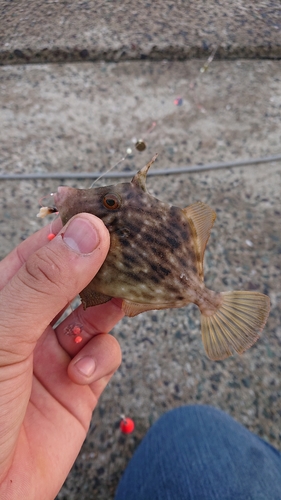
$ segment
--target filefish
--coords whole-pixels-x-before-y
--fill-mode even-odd
[[[232,291],[218,293],[207,288],[204,283],[203,261],[205,249],[217,214],[207,205],[199,201],[183,209],[162,202],[148,193],[146,186],[146,176],[151,165],[156,159],[156,154],[150,162],[137,173],[130,182],[107,186],[87,189],[78,189],[61,186],[55,196],[55,204],[64,225],[73,216],[81,212],[88,212],[102,219],[110,234],[110,248],[104,263],[95,277],[80,294],[84,308],[104,303],[114,297],[122,299],[122,305],[125,315],[132,317],[144,311],[183,307],[190,303],[196,304],[201,311],[201,327],[203,343],[208,357],[213,360],[222,360],[236,352],[241,354],[255,343],[265,325],[270,309],[270,300],[266,295],[251,291]]]

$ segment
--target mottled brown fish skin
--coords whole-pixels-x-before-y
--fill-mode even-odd
[[[229,356],[234,352],[241,354],[255,343],[265,325],[270,309],[270,298],[258,292],[236,291],[217,293],[206,288],[203,281],[203,263],[205,250],[216,215],[212,209],[203,203],[197,202],[183,209],[163,203],[146,192],[146,174],[155,157],[129,182],[110,186],[83,190],[61,187],[55,197],[55,202],[64,224],[73,216],[81,212],[91,213],[102,219],[110,234],[110,247],[106,260],[95,277],[80,294],[84,308],[104,303],[114,297],[123,299],[122,306],[126,315],[133,316],[148,310],[181,307],[191,302],[195,303],[201,311],[201,323],[202,339],[207,355],[213,360],[220,360]]]
[[[161,305],[168,307],[178,307],[196,299],[196,289],[203,290],[202,283],[198,275],[197,261],[191,229],[187,218],[180,208],[168,205],[153,197],[132,183],[122,183],[96,189],[78,190],[71,188],[62,188],[61,195],[57,195],[56,203],[64,224],[73,216],[82,211],[94,214],[103,220],[110,233],[111,241],[110,250],[105,262],[94,279],[86,289],[84,298],[86,306],[93,305],[88,303],[90,299],[91,291],[95,291],[110,297],[118,297],[139,303]],[[104,196],[114,194],[120,201],[120,208],[113,210],[105,208],[103,204]]]

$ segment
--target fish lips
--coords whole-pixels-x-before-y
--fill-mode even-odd
[[[116,211],[112,210],[106,210],[103,206],[99,208],[98,204],[87,203],[86,205],[88,209],[85,210],[85,199],[81,190],[75,188],[64,186],[59,186],[54,196],[55,205],[64,225],[72,217],[80,213],[90,213],[101,219],[108,229],[110,233],[115,232],[119,230],[119,218],[116,219]],[[128,229],[125,229],[123,237],[127,237],[128,233]]]

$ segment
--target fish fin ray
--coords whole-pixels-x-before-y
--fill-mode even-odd
[[[192,223],[191,225],[195,228],[195,240],[198,253],[198,269],[200,277],[203,279],[203,262],[205,250],[210,234],[211,228],[212,228],[216,218],[216,214],[212,208],[205,204],[199,201],[195,203],[190,206],[183,209],[185,214]]]
[[[108,302],[113,297],[91,290],[90,286],[91,282],[89,286],[88,286],[80,292],[80,296],[84,310],[89,307],[99,305]]]
[[[212,316],[207,316],[201,315],[201,326],[203,343],[208,357],[213,360],[221,360],[226,358],[236,352],[241,354],[255,343],[259,339],[259,334],[263,329],[267,320],[270,309],[270,299],[266,295],[256,292],[247,292],[240,291],[236,292],[225,292],[221,294],[222,298],[222,304]]]
[[[153,304],[147,304],[131,302],[124,299],[122,303],[122,308],[126,316],[132,317],[144,312],[151,310],[154,310],[165,309],[170,306],[166,304],[161,305]]]

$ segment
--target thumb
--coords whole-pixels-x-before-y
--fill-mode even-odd
[[[33,254],[0,293],[0,344],[1,348],[0,359],[5,353],[5,363],[14,362],[7,359],[7,352],[15,355],[15,360],[29,355],[33,349],[35,343],[52,320],[93,278],[101,266],[107,254],[109,247],[109,234],[102,221],[93,215],[84,213],[73,217],[54,239]]]

